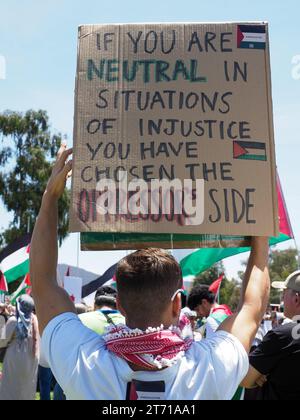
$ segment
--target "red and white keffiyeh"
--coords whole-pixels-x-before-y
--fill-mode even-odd
[[[180,319],[179,326],[176,327],[172,326],[166,330],[163,326],[156,328],[149,327],[146,331],[135,329],[133,330],[124,325],[109,326],[107,332],[103,337],[106,343],[108,350],[127,361],[144,368],[151,369],[160,369],[171,366],[179,360],[189,348],[193,341],[193,333],[188,319],[185,316]]]

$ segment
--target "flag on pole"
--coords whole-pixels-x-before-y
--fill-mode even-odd
[[[19,296],[26,294],[29,294],[31,291],[31,284],[30,277],[29,273],[27,273],[24,278],[23,280],[15,292],[10,296],[10,300],[12,304],[14,304]]]
[[[116,283],[115,274],[117,268],[117,264],[114,264],[102,275],[98,277],[98,278],[87,284],[83,286],[82,291],[82,296],[83,298],[91,294],[96,291],[99,287],[103,286],[104,284],[109,285],[112,287],[116,287]]]
[[[217,262],[234,255],[250,251],[250,247],[235,247],[233,248],[202,248],[194,250],[186,250],[184,257],[179,260],[184,278],[190,279],[205,271]],[[277,176],[277,189],[278,201],[279,223],[279,229],[280,233],[278,237],[271,237],[269,242],[271,246],[294,238],[294,236],[291,225],[280,182],[278,175]],[[173,254],[176,258],[176,249]]]
[[[7,293],[8,291],[8,287],[5,276],[4,275],[0,270],[0,293]]]
[[[8,284],[16,280],[25,275],[29,272],[29,265],[30,243],[31,235],[25,235],[22,237],[18,238],[15,242],[4,249],[0,254],[0,269],[4,275]]]
[[[70,276],[65,276],[64,281],[64,289],[66,290],[74,304],[81,303],[82,297],[82,287],[83,281],[82,283],[82,278],[78,277]]]
[[[213,293],[216,297],[216,302],[218,299],[222,282],[224,278],[224,273],[220,275],[219,278],[212,283],[209,288],[209,291]]]
[[[277,186],[278,200],[279,222],[279,226],[280,234],[285,235],[286,238],[291,238],[293,240],[294,236],[288,212],[280,180],[280,179],[277,173]]]

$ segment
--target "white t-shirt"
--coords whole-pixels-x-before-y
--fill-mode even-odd
[[[247,353],[241,344],[234,336],[222,331],[216,333],[212,339],[195,342],[180,360],[173,366],[160,371],[133,371],[126,362],[107,350],[103,338],[84,326],[76,315],[71,313],[65,313],[51,320],[45,330],[42,337],[42,345],[44,353],[55,377],[69,400],[126,400],[127,384],[134,380],[146,382],[159,381],[165,382],[164,400],[231,400],[238,386],[247,373],[249,366]]]
[[[210,317],[207,318],[207,321],[205,325],[206,329],[206,338],[209,339],[213,337],[220,325],[214,318],[210,316]]]

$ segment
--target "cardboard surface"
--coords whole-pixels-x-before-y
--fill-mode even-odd
[[[159,24],[101,25],[83,26],[79,28],[79,41],[75,107],[72,197],[70,231],[101,232],[109,234],[165,234],[170,242],[172,235],[236,235],[241,236],[264,235],[277,236],[278,228],[271,90],[268,36],[268,28],[266,23],[230,23],[226,24]],[[120,168],[128,172],[128,182],[138,177],[150,183],[152,179],[163,179],[189,180],[204,179],[204,195],[198,189],[199,204],[203,211],[203,223],[188,225],[193,218],[178,214],[135,215],[131,214],[99,215],[107,203],[98,183],[104,176],[117,181]],[[104,249],[117,249],[115,244]]]

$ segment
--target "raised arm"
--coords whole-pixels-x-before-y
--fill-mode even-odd
[[[226,319],[218,329],[226,331],[237,337],[249,354],[249,352],[258,329],[265,313],[269,299],[270,287],[270,282],[268,270],[268,238],[262,237],[254,237],[252,240],[252,249],[245,274],[242,290],[238,313]]]
[[[32,285],[32,289],[39,325],[40,335],[49,321],[58,315],[65,312],[75,312],[75,308],[68,295],[62,288],[58,286],[56,275],[58,250],[57,237],[58,211],[58,201],[64,190],[67,177],[72,167],[72,162],[67,160],[72,153],[72,149],[66,150],[66,146],[62,145],[59,151],[57,160],[55,164],[45,192],[43,196],[41,208],[35,226],[31,242],[30,261],[30,273]]]

